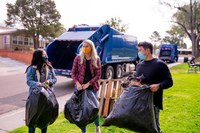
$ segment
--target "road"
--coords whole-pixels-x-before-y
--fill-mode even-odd
[[[28,87],[26,84],[26,74],[24,73],[26,69],[27,65],[10,59],[8,58],[4,58],[0,57],[0,104],[0,115],[7,112],[24,107],[26,103],[26,101],[28,94]],[[65,77],[57,76],[58,81],[54,87],[55,93],[57,97],[65,95],[73,92],[73,80]]]

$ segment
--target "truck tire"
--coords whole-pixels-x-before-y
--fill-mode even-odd
[[[126,63],[122,64],[122,71],[123,77],[125,73],[126,75]]]
[[[105,77],[104,75],[105,79],[113,79],[114,77],[114,71],[113,67],[109,65],[108,67],[107,65],[105,72]]]
[[[119,64],[115,66],[115,78],[118,79],[122,77],[123,75],[122,68],[123,67]]]
[[[184,58],[183,62],[186,63],[189,61],[188,57],[184,57]]]
[[[176,62],[178,62],[178,57],[176,57]]]
[[[178,62],[178,58],[176,57],[175,56],[173,63],[174,63]]]

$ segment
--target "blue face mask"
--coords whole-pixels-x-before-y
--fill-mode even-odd
[[[147,58],[146,55],[144,55],[141,51],[140,53],[139,51],[138,56],[141,60],[145,60]]]
[[[47,55],[43,57],[43,61],[46,63],[48,60],[48,56]]]

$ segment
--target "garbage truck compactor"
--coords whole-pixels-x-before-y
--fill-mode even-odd
[[[137,38],[134,36],[125,34],[116,30],[108,25],[94,26],[83,25],[79,26],[74,26],[54,40],[47,46],[47,53],[49,60],[52,64],[55,69],[55,74],[64,76],[71,77],[71,71],[74,59],[79,52],[82,46],[82,42],[87,39],[93,40],[96,49],[101,61],[102,65],[102,78],[107,79],[120,78],[124,75],[129,73],[133,71],[137,60],[137,52],[138,54],[137,45]]]

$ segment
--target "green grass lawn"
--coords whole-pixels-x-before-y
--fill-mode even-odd
[[[191,73],[187,73],[188,66],[186,63],[173,67],[170,69],[172,74],[174,83],[173,87],[170,88],[164,91],[164,110],[160,112],[160,118],[161,128],[164,133],[199,133],[200,131],[200,74]],[[70,124],[64,117],[63,113],[60,113],[60,114],[57,120],[53,124],[49,126],[48,131],[48,133],[79,133],[80,129],[76,126],[74,124]],[[125,129],[122,129],[112,126],[108,127],[101,127],[101,129],[102,133],[130,133],[132,132]],[[11,133],[25,133],[27,132],[27,128],[28,127],[24,126],[10,132]],[[87,126],[87,133],[94,133],[94,124],[91,124]],[[102,117],[100,123],[102,124],[104,120]],[[40,129],[37,129],[36,133],[40,133]]]

